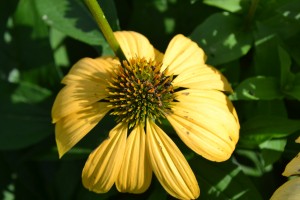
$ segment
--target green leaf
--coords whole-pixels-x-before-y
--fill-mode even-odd
[[[259,22],[256,23],[255,40],[254,52],[253,61],[253,66],[255,70],[255,73],[262,76],[267,76],[280,77],[280,64],[278,56],[278,52],[279,40],[278,36],[270,28]]]
[[[49,90],[45,88],[43,88],[37,85],[29,83],[30,82],[21,82],[17,88],[14,92],[11,97],[13,102],[16,103],[28,103],[30,104],[42,102],[42,101],[51,96],[52,92]]]
[[[39,142],[54,132],[53,127],[51,123],[51,119],[49,114],[50,110],[42,108],[37,105],[19,104],[12,104],[10,101],[2,100],[0,111],[0,119],[1,123],[0,130],[0,150],[8,150],[24,148]]]
[[[283,90],[291,88],[291,80],[292,82],[294,77],[290,70],[291,64],[291,60],[289,54],[280,46],[278,46],[278,56],[280,64],[281,74],[280,81],[281,79],[280,84],[283,89]]]
[[[227,0],[225,3],[224,0],[204,0],[203,3],[208,5],[217,7],[230,12],[237,12],[242,10],[242,3],[246,2],[243,0]]]
[[[238,145],[247,148],[255,148],[265,142],[274,138],[282,138],[286,137],[300,129],[300,120],[294,120],[279,116],[270,116],[264,115],[266,116],[257,116],[250,119],[245,122],[241,126],[241,132],[239,141]]]
[[[29,0],[25,1],[20,1],[16,11],[13,17],[13,27],[10,32],[12,37],[11,46],[11,51],[9,55],[10,59],[17,63],[17,68],[24,70],[35,68],[53,63],[53,58],[49,41],[48,27],[45,25],[39,15],[33,0]]]
[[[93,45],[101,45],[106,44],[106,42],[91,14],[90,14],[83,1],[77,0],[35,0],[37,7],[42,18],[48,25],[53,27],[64,33],[69,36],[88,44]],[[113,1],[101,1],[100,3],[113,30],[117,30],[119,29],[117,17],[115,7]]]
[[[288,86],[290,87],[285,87],[284,93],[291,96],[292,97],[300,101],[300,73],[296,73],[298,74],[295,74],[293,82]]]
[[[250,50],[252,43],[252,37],[251,32],[243,30],[244,26],[243,25],[244,23],[242,18],[232,15],[228,13],[216,13],[209,17],[192,32],[191,38],[199,44],[203,48],[206,53],[208,57],[208,63],[213,65],[217,65],[235,60],[246,54]]]
[[[264,161],[262,158],[261,152],[256,151],[247,149],[243,149],[239,148],[235,151],[235,155],[236,161],[246,175],[261,177],[263,174],[269,171],[270,171],[270,167],[267,167],[267,169],[264,165]]]
[[[227,199],[254,200],[252,199],[258,200],[262,199],[260,195],[255,187],[252,183],[243,173],[240,167],[232,162],[232,160],[220,163],[211,162],[203,159],[198,157],[192,161],[191,164],[192,169],[196,172],[197,179],[198,179],[201,190],[201,194],[200,199],[207,199],[222,200]]]
[[[282,16],[291,20],[296,20],[294,21],[300,22],[300,2],[297,0],[290,0],[292,1],[287,1],[286,4],[277,9],[277,12],[281,14]]]
[[[267,77],[257,76],[259,77],[255,77],[249,78],[240,83],[235,90],[234,94],[232,95],[232,99],[237,100],[265,100],[282,99],[283,95],[280,90],[279,82],[276,78],[272,77]]]
[[[268,140],[264,142],[259,145],[259,148],[262,149],[262,157],[264,161],[264,165],[267,166],[274,164],[275,162],[279,160],[283,152],[284,152],[287,141],[286,139],[275,139],[273,140]]]

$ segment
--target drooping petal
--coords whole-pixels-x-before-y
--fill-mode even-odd
[[[73,66],[69,72],[65,77],[62,82],[67,85],[58,93],[52,109],[52,122],[55,123],[62,118],[68,115],[84,109],[88,106],[107,97],[108,94],[106,90],[105,90],[108,85],[108,82],[111,78],[111,72],[115,66],[113,65],[117,65],[116,61],[109,58],[104,59],[100,58],[94,59],[88,58],[84,58],[79,61]]]
[[[68,115],[79,111],[84,109],[89,106],[106,97],[107,97],[108,94],[104,87],[97,83],[93,83],[89,81],[82,81],[81,83],[73,84],[65,86],[58,94],[53,105],[52,110],[52,123],[55,123],[62,118],[67,116]]]
[[[104,193],[108,191],[113,185],[116,180],[119,173],[124,155],[125,150],[127,133],[128,129],[126,124],[118,124],[115,128],[110,131],[109,137],[100,144],[98,148],[97,148],[90,154],[82,172],[82,177],[83,185],[88,189],[97,193]]]
[[[228,98],[221,92],[211,90],[211,91],[203,90],[205,91],[195,90],[184,90],[176,93],[176,100],[179,101],[172,104],[172,112],[165,115],[183,142],[194,151],[207,159],[220,162],[226,160],[231,156],[239,137],[239,124],[235,110]]]
[[[84,58],[75,63],[67,74],[62,81],[62,83],[67,84],[75,84],[79,82],[77,81],[88,80],[97,83],[103,84],[107,83],[107,80],[110,80],[111,74],[112,71],[117,68],[117,66],[121,63],[117,60],[109,57],[104,58],[103,57],[94,59],[90,58]]]
[[[136,32],[130,31],[119,31],[114,33],[116,38],[120,45],[122,50],[126,57],[128,59],[137,57],[142,58],[150,59],[154,60],[155,58],[155,54],[153,46],[152,46],[147,38],[141,34]]]
[[[196,179],[194,174],[185,158],[176,145],[154,122],[147,120],[146,135],[146,141],[147,151],[149,155],[152,168],[156,176],[161,184],[168,193],[176,198],[181,199],[196,199],[200,194],[200,190]]]
[[[295,178],[288,181],[281,186],[275,191],[270,200],[299,200],[300,198],[300,178]]]
[[[224,91],[232,92],[232,89],[226,78],[217,70],[214,68],[207,65],[203,65],[198,64],[198,65],[189,66],[182,72],[172,81],[172,85],[176,87],[181,87],[195,89],[206,89]]]
[[[96,103],[86,107],[80,111],[71,114],[57,121],[55,128],[56,141],[59,155],[61,157],[76,144],[93,128],[97,125],[99,121],[103,118],[110,109],[107,107],[108,103]]]
[[[168,75],[174,74],[177,75],[182,73],[182,72],[190,67],[197,65],[201,65],[205,63],[206,57],[203,50],[194,42],[188,38],[180,34],[174,37],[170,42],[165,53],[163,61],[163,65],[160,71],[165,71],[163,70],[167,69]]]
[[[300,153],[298,153],[295,158],[292,159],[287,165],[282,175],[287,177],[289,176],[296,175],[300,175]]]
[[[128,138],[126,145],[125,153],[120,172],[117,179],[116,184],[117,189],[121,192],[138,193],[143,193],[149,186],[151,182],[152,174],[152,170],[147,156],[145,150],[145,133],[143,125],[138,125],[133,129]]]

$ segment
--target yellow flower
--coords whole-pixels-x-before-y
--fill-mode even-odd
[[[300,176],[299,178],[300,172],[300,153],[298,153],[298,155],[289,162],[286,167],[282,175],[287,177],[292,176],[298,176],[289,180],[277,189],[272,196],[270,200],[299,200],[300,198]],[[300,144],[300,137],[295,141]]]
[[[55,123],[56,140],[60,158],[102,120],[107,113],[116,116],[117,125],[109,133],[108,138],[101,143],[90,155],[85,165],[82,173],[83,185],[90,190],[99,193],[107,192],[115,184],[119,192],[142,193],[149,187],[153,171],[160,183],[169,194],[180,199],[194,199],[199,196],[200,190],[195,176],[184,156],[176,145],[170,138],[156,123],[165,118],[169,121],[182,141],[195,152],[212,161],[224,161],[230,157],[238,140],[239,124],[236,112],[231,102],[223,92],[231,92],[232,90],[226,79],[214,68],[205,64],[206,57],[202,49],[194,42],[182,35],[175,36],[171,41],[164,55],[155,49],[144,36],[137,32],[115,32],[117,39],[128,61],[120,61],[115,57],[85,58],[76,63],[62,81],[65,86],[59,93],[53,106],[52,113],[53,123]]]

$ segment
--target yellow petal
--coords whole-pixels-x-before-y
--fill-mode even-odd
[[[291,160],[287,165],[282,175],[287,177],[289,176],[296,175],[300,175],[300,153],[298,153],[296,157]]]
[[[99,121],[103,118],[110,109],[107,107],[108,103],[96,103],[91,105],[80,111],[71,114],[61,119],[57,122],[55,127],[56,141],[58,149],[59,157],[61,157],[69,150],[87,134],[90,130],[96,126]]]
[[[145,152],[145,133],[143,125],[138,125],[133,129],[128,138],[126,145],[125,153],[121,168],[120,174],[119,174],[117,179],[116,184],[117,189],[121,192],[138,193],[142,193],[147,190],[151,182],[152,174],[152,170],[148,159]]]
[[[173,74],[177,75],[182,73],[182,72],[190,67],[197,65],[200,65],[205,63],[206,57],[203,50],[194,42],[192,41],[188,38],[180,34],[174,37],[170,42],[165,53],[165,55],[163,61],[163,65],[161,71],[164,71],[167,67],[167,71],[169,75]]]
[[[115,68],[116,70],[116,66],[120,64],[119,61],[113,59],[109,57],[105,58],[98,58],[94,59],[90,58],[83,58],[73,65],[69,72],[64,78],[61,83],[68,84],[72,84],[77,83],[83,80],[87,80],[100,84],[107,84],[107,80],[110,80],[111,74],[111,73]]]
[[[55,123],[62,118],[68,115],[79,111],[84,109],[90,105],[95,103],[104,98],[107,97],[108,94],[105,88],[107,88],[97,83],[86,80],[82,80],[81,82],[77,82],[76,84],[72,84],[68,85],[61,89],[56,98],[52,108],[52,123]]]
[[[79,111],[92,104],[106,97],[108,94],[105,89],[108,85],[108,82],[111,78],[111,71],[115,68],[118,63],[118,61],[112,59],[108,57],[109,58],[99,58],[95,59],[87,58],[82,59],[76,63],[62,81],[66,85],[58,94],[54,103],[52,110],[52,122],[55,123],[60,119],[72,113]]]
[[[128,129],[126,124],[118,124],[115,128],[111,130],[107,139],[102,142],[100,146],[91,153],[85,165],[82,173],[82,177],[83,185],[88,189],[97,193],[104,193],[108,191],[113,185],[116,180],[120,170],[125,150],[127,133]]]
[[[295,142],[298,143],[300,143],[300,137],[298,137]]]
[[[295,178],[288,181],[281,186],[275,191],[270,200],[299,200],[300,198],[300,178]]]
[[[155,54],[153,46],[152,46],[147,38],[141,34],[136,32],[130,31],[120,31],[114,33],[116,38],[118,41],[127,59],[134,58],[136,57],[150,59],[154,60],[155,58]]]
[[[207,159],[220,162],[226,160],[231,156],[239,137],[239,128],[240,128],[235,110],[228,98],[223,93],[216,91],[184,90],[176,93],[176,100],[179,101],[172,104],[172,113],[166,114],[167,118],[183,142],[194,151]]]
[[[176,145],[154,122],[147,120],[146,135],[146,141],[147,151],[149,155],[152,168],[157,178],[161,184],[168,193],[176,198],[181,199],[195,199],[200,195],[200,190],[196,179],[194,174],[185,158]]]
[[[211,89],[215,90],[232,92],[232,89],[226,78],[217,70],[215,68],[205,65],[201,65],[197,64],[199,65],[190,66],[188,67],[175,78],[172,82],[173,86],[188,88],[197,89]]]

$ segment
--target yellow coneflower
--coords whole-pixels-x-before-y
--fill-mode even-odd
[[[231,102],[223,92],[231,92],[232,90],[226,79],[214,68],[205,64],[206,57],[202,49],[194,42],[182,35],[175,36],[168,45],[165,54],[160,53],[150,43],[147,38],[136,32],[123,31],[114,33],[126,57],[124,61],[114,57],[86,58],[82,59],[76,63],[62,81],[65,86],[59,93],[53,106],[52,113],[53,123],[56,123],[55,131],[58,150],[60,158],[100,122],[106,114],[115,115],[117,124],[109,133],[107,138],[90,155],[85,165],[82,173],[83,185],[90,190],[99,193],[107,192],[115,184],[119,192],[142,193],[149,187],[153,171],[160,183],[169,194],[180,199],[194,199],[199,196],[200,190],[195,176],[184,156],[176,145],[170,138],[158,125],[161,119],[166,118],[184,143],[195,152],[212,161],[224,161],[231,156],[239,137],[239,124],[236,112]]]
[[[282,175],[287,177],[292,176],[298,176],[289,180],[277,189],[272,196],[270,200],[299,200],[300,198],[300,176],[299,178],[300,172],[300,153],[298,153],[298,155],[289,162],[286,167]],[[295,141],[300,144],[300,137]]]

